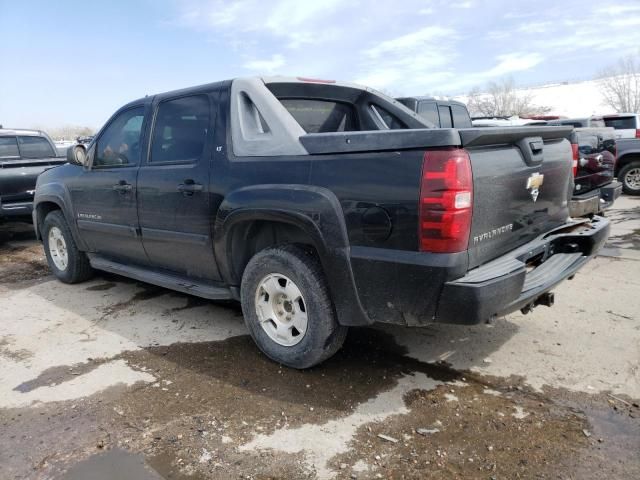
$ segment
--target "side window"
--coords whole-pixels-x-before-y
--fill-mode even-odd
[[[50,144],[45,138],[32,136],[17,136],[18,140],[20,152],[23,158],[38,158],[55,157],[56,154]]]
[[[453,125],[451,115],[451,111],[449,107],[445,105],[439,105],[438,110],[440,118],[440,124],[441,128],[452,128]]]
[[[16,137],[10,136],[12,137],[0,137],[0,158],[8,158],[12,157],[14,158],[20,156],[17,143]]]
[[[472,127],[470,117],[467,109],[459,105],[451,105],[451,109],[453,120],[453,126],[456,128],[468,128]]]
[[[418,106],[418,114],[428,121],[432,123],[437,127],[441,126],[440,125],[440,120],[438,112],[437,105],[435,102],[421,101]]]
[[[159,105],[154,126],[152,142],[152,148],[150,162],[156,163],[173,162],[196,161],[202,156],[205,146],[210,124],[210,109],[208,97],[204,95],[197,95],[164,101]]]
[[[388,129],[392,130],[399,129],[405,129],[408,127],[393,114],[389,112],[385,109],[379,106],[375,105],[371,105],[372,110],[385,125]]]
[[[140,143],[142,127],[144,118],[144,107],[140,106],[125,111],[119,114],[109,125],[97,140],[96,151],[95,157],[93,163],[93,168],[119,167],[134,166],[138,164],[140,159],[141,147]]]

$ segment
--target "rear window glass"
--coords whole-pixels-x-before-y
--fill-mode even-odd
[[[436,102],[420,102],[418,108],[418,114],[422,117],[436,126],[440,126],[440,121]]]
[[[615,129],[636,129],[636,121],[635,117],[611,117],[609,118],[604,118],[604,121],[607,127],[611,127]]]
[[[357,130],[355,110],[353,106],[345,103],[325,100],[305,99],[280,99],[281,103],[307,133],[319,133],[334,132],[353,131]]]
[[[378,116],[384,123],[387,127],[392,130],[397,129],[405,129],[408,127],[394,115],[383,108],[379,106],[375,105],[371,105],[371,107]]]
[[[451,112],[449,106],[439,105],[438,108],[440,119],[440,124],[441,128],[452,128],[453,124],[452,123]]]
[[[45,138],[32,136],[19,136],[18,139],[21,156],[24,158],[37,158],[54,157],[55,153],[49,142]]]
[[[455,128],[467,128],[472,126],[469,114],[466,108],[459,105],[451,105],[451,109],[453,120],[453,124]]]
[[[13,157],[19,157],[19,154],[16,137],[0,137],[0,158]]]

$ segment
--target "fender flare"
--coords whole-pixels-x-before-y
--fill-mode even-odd
[[[317,252],[326,277],[339,320],[342,325],[367,325],[372,323],[361,304],[350,261],[350,246],[342,207],[334,194],[325,188],[294,184],[269,184],[240,188],[228,194],[220,206],[214,225],[214,249],[221,276],[230,285],[238,286],[241,280],[239,272],[233,272],[233,229],[245,222],[268,221],[293,225],[302,230],[310,239]]]
[[[57,205],[62,212],[68,224],[76,244],[81,251],[86,251],[87,247],[78,230],[74,215],[69,206],[71,204],[69,192],[63,186],[52,183],[38,186],[34,200],[33,211],[33,220],[37,238],[40,239],[41,235],[39,227],[44,218],[38,218],[38,207],[44,203],[52,203]]]

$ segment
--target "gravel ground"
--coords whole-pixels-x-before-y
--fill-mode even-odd
[[[513,314],[492,324],[472,327],[437,325],[419,329],[385,326],[351,330],[344,349],[324,365],[302,372],[278,366],[259,353],[248,336],[237,304],[217,304],[104,273],[81,285],[65,286],[52,278],[29,226],[11,223],[0,227],[0,474],[0,479],[90,479],[322,478],[640,478],[640,216],[640,198],[622,197],[609,214],[613,223],[612,236],[603,252],[577,275],[557,288],[554,308],[539,307],[528,315]]]

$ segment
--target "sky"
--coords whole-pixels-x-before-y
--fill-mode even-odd
[[[339,0],[189,0],[31,1],[0,0],[0,51],[4,54],[0,63],[0,123],[7,127],[56,127],[74,125],[99,128],[118,107],[131,100],[164,91],[241,76],[260,75],[286,75],[335,79],[357,82],[396,95],[454,95],[468,92],[471,88],[511,76],[519,86],[590,78],[625,55],[640,52],[640,0],[399,0],[393,1]]]

